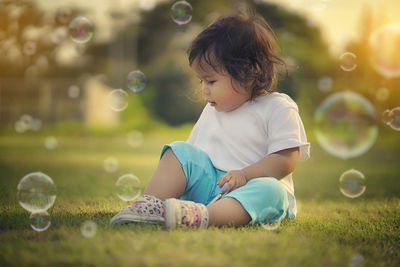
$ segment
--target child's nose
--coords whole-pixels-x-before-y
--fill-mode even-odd
[[[202,91],[204,95],[209,95],[210,93],[210,91],[207,85],[203,84],[202,87]]]

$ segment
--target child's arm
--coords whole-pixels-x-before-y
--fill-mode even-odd
[[[259,161],[240,170],[233,170],[228,172],[220,177],[217,184],[220,188],[224,186],[225,182],[227,185],[222,189],[221,194],[231,191],[246,184],[250,180],[255,178],[264,177],[274,177],[279,180],[286,176],[294,171],[299,155],[299,147],[287,149],[270,154]]]

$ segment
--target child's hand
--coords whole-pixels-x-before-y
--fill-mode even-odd
[[[234,170],[228,172],[220,177],[217,183],[217,184],[221,189],[227,182],[227,185],[222,189],[220,193],[223,194],[227,192],[230,192],[237,188],[238,188],[246,184],[247,182],[245,174],[242,170]]]

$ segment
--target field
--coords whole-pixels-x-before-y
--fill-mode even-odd
[[[341,160],[328,155],[313,142],[311,159],[298,165],[294,175],[296,194],[299,205],[299,214],[295,220],[284,221],[277,230],[268,231],[260,227],[222,228],[210,228],[206,230],[186,230],[180,229],[168,231],[159,226],[138,224],[126,226],[109,227],[109,219],[126,204],[116,196],[114,185],[117,178],[124,173],[133,173],[141,179],[142,190],[158,161],[159,152],[163,144],[175,140],[184,140],[188,134],[187,130],[171,129],[145,135],[143,146],[136,148],[128,147],[125,136],[91,136],[85,135],[59,136],[57,149],[48,150],[43,147],[44,137],[36,135],[0,136],[0,266],[217,266],[400,266],[400,166],[398,162],[400,146],[379,142],[367,153],[355,159]],[[46,231],[36,232],[30,227],[29,214],[16,201],[16,187],[21,178],[29,172],[41,171],[53,178],[58,190],[55,205],[50,209],[51,225]],[[338,179],[341,173],[353,167],[366,175],[367,189],[361,197],[354,199],[346,198],[340,193]],[[87,219],[93,220],[99,226],[93,238],[82,237],[80,225]],[[103,162],[106,157],[115,157],[119,163],[117,172],[109,173],[104,171]]]

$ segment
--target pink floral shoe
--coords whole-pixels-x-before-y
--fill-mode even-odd
[[[165,201],[165,224],[168,229],[172,229],[177,227],[192,228],[208,228],[208,211],[205,205],[197,203],[191,201],[179,200],[174,198],[170,198]]]
[[[154,196],[148,195],[144,195],[130,205],[125,207],[109,221],[111,225],[118,223],[123,223],[142,222],[154,224],[160,224],[164,223],[164,201]]]

